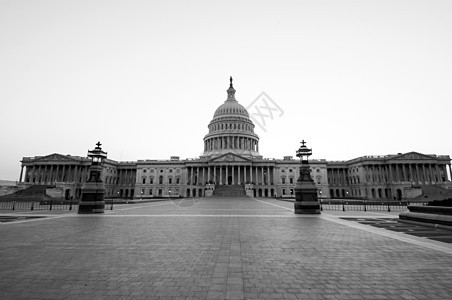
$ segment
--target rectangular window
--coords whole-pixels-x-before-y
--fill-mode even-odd
[[[286,190],[284,189],[282,189],[282,194],[285,195],[286,194]]]
[[[289,178],[290,184],[293,184],[293,178],[291,178],[293,177]]]
[[[150,184],[153,184],[153,179],[155,178],[151,177],[150,180]]]
[[[176,184],[180,184],[180,179],[178,176],[176,179]]]
[[[149,195],[153,196],[151,195],[153,195],[153,190],[151,189],[149,189]]]
[[[142,179],[142,183],[145,184],[146,182],[146,178],[144,176]]]
[[[281,178],[282,184],[283,184],[287,183],[285,181],[285,177],[283,177]]]
[[[168,183],[171,184],[172,184],[172,178],[170,178],[172,177],[168,178]]]

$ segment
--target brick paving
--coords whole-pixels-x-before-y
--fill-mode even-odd
[[[323,212],[321,216],[302,216],[293,214],[292,204],[269,199],[192,199],[119,206],[103,215],[78,215],[74,212],[58,215],[48,215],[44,218],[0,223],[0,299],[450,299],[452,295],[452,245],[408,235],[340,219],[347,216],[394,217],[394,214],[339,212]]]

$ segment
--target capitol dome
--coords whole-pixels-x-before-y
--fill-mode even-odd
[[[246,109],[240,104],[235,100],[229,100],[229,99],[225,101],[226,102],[219,107],[218,107],[214,114],[214,118],[221,116],[232,115],[238,115],[243,116],[249,119],[249,115]]]
[[[212,121],[208,124],[209,132],[204,138],[204,153],[201,157],[213,157],[220,156],[227,153],[234,153],[246,157],[261,157],[258,153],[258,144],[259,138],[254,132],[254,125],[245,107],[238,103],[235,97],[236,90],[233,87],[231,76],[229,89],[227,91],[228,96],[226,101],[216,109]]]

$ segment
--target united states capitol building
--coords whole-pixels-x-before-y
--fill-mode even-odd
[[[106,197],[140,199],[171,197],[198,197],[246,195],[250,197],[292,197],[299,172],[299,160],[289,156],[279,159],[270,159],[262,157],[259,153],[259,137],[254,131],[255,126],[247,111],[235,98],[235,91],[231,79],[226,101],[218,107],[214,113],[203,141],[204,153],[197,159],[182,159],[175,155],[166,160],[141,160],[130,162],[115,161],[110,159],[104,160],[102,179],[106,186]],[[416,152],[410,152],[391,155],[365,156],[346,161],[310,160],[311,175],[318,189],[319,198],[389,199],[395,200],[444,195],[452,192],[452,185],[450,180],[451,162],[449,155],[424,154]],[[21,172],[19,186],[25,188],[34,185],[52,185],[62,190],[66,199],[81,198],[81,189],[88,177],[88,169],[92,161],[86,157],[58,154],[54,153],[46,156],[24,157],[21,162]]]

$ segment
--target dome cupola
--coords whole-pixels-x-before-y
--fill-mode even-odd
[[[230,77],[230,85],[227,91],[227,98],[225,102],[216,109],[212,121],[208,124],[209,132],[204,138],[204,152],[203,157],[214,157],[233,152],[245,157],[261,157],[258,153],[258,144],[259,138],[254,132],[254,126],[245,107],[244,107],[236,100],[235,95],[236,90],[233,88],[232,77]]]

